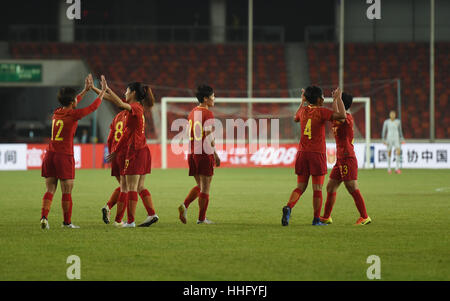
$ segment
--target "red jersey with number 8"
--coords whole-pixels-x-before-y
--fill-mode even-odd
[[[307,152],[311,152],[326,153],[325,130],[325,125],[326,121],[332,121],[333,110],[328,109],[323,107],[319,107],[308,105],[300,108],[297,112],[295,118],[296,121],[300,121],[301,127],[301,136],[299,144],[299,151]]]
[[[203,144],[206,137],[205,132],[207,131],[211,131],[213,126],[212,123],[214,119],[213,112],[205,108],[197,106],[190,113],[188,117],[189,126],[188,131],[189,131],[190,149],[190,154],[207,154],[209,155],[214,154],[212,148],[209,148],[209,144],[206,149]]]
[[[145,133],[145,123],[144,110],[142,105],[138,102],[134,102],[130,104],[131,108],[131,111],[127,112],[126,118],[127,122],[125,130],[121,136],[120,141],[116,144],[111,147],[113,152],[121,151],[122,148],[128,149],[128,154],[132,153],[143,148],[147,146],[146,142]]]
[[[126,123],[128,112],[125,110],[123,110],[117,114],[112,121],[110,126],[110,130],[107,142],[109,152],[113,151],[112,150],[117,144],[124,133],[126,127]],[[122,150],[118,150],[119,152]]]

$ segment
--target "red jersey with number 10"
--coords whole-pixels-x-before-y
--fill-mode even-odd
[[[352,115],[346,112],[346,117],[345,121],[333,121],[332,129],[335,137],[336,142],[337,154],[337,158],[356,157],[354,150],[353,141],[354,136],[353,127],[353,123],[354,123]]]
[[[325,130],[325,125],[326,121],[332,121],[333,111],[327,108],[308,105],[300,108],[297,112],[295,118],[296,121],[300,121],[301,127],[301,136],[299,144],[299,151],[310,152],[326,153]]]
[[[54,152],[66,154],[73,155],[73,139],[78,125],[78,121],[87,115],[95,111],[99,107],[101,103],[101,99],[97,98],[93,103],[86,107],[81,109],[67,109],[62,107],[55,110],[52,119],[52,125],[51,138],[48,150]],[[77,96],[77,103],[82,99]]]

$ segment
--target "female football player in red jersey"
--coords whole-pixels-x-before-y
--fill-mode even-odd
[[[189,137],[190,145],[188,158],[189,172],[189,176],[193,176],[197,184],[190,191],[183,204],[179,205],[179,218],[185,225],[187,221],[187,209],[190,203],[194,201],[198,196],[199,199],[199,216],[196,224],[210,224],[214,223],[206,218],[206,213],[209,202],[209,195],[210,185],[214,171],[214,164],[220,167],[220,160],[215,150],[214,140],[212,137],[214,117],[213,113],[208,109],[214,106],[215,95],[211,87],[205,85],[198,87],[196,95],[199,105],[192,110],[188,116],[189,126]]]
[[[297,175],[297,188],[292,191],[290,198],[286,206],[283,207],[282,212],[283,213],[281,222],[284,227],[288,225],[292,209],[295,205],[300,197],[307,187],[310,175],[312,176],[314,217],[312,225],[316,226],[326,225],[320,221],[320,215],[322,204],[322,189],[324,178],[327,173],[326,156],[325,125],[326,122],[345,118],[345,109],[341,97],[340,89],[338,87],[333,93],[333,110],[322,107],[324,99],[321,87],[310,86],[302,91],[302,102],[294,118],[295,122],[300,122],[301,128],[301,136],[295,166],[295,172]],[[305,101],[308,105],[304,106]]]
[[[85,81],[85,88],[78,96],[73,88],[61,88],[58,93],[58,100],[62,106],[55,110],[52,119],[52,125],[51,138],[48,149],[43,160],[42,167],[42,177],[45,177],[46,188],[47,190],[43,198],[40,223],[42,229],[49,229],[48,215],[56,188],[59,179],[62,192],[62,204],[64,220],[63,227],[72,228],[80,228],[71,223],[72,207],[72,202],[71,193],[74,185],[75,169],[75,165],[73,151],[73,139],[79,120],[97,109],[100,105],[107,86],[105,80],[101,81],[102,89],[100,93],[93,103],[82,109],[76,109],[78,103],[84,96],[91,87],[88,75]]]
[[[109,225],[110,221],[110,212],[113,206],[117,204],[117,213],[116,218],[120,224],[123,217],[127,202],[127,187],[125,179],[125,176],[121,176],[120,173],[123,168],[125,152],[122,150],[127,149],[122,148],[111,162],[111,176],[115,177],[119,183],[119,187],[116,188],[111,195],[109,200],[105,206],[101,209],[103,222]],[[116,146],[124,132],[126,124],[128,110],[121,110],[114,118],[110,125],[110,131],[107,140],[108,153],[112,153],[112,148]],[[102,91],[94,86],[92,75],[89,79],[91,83],[92,90],[98,94]],[[107,91],[104,96],[104,100],[113,101],[113,98]]]
[[[159,219],[155,212],[150,192],[144,187],[145,179],[145,175],[151,173],[151,157],[150,150],[146,144],[145,129],[144,106],[151,108],[155,100],[150,87],[138,82],[134,82],[129,84],[125,93],[126,102],[123,101],[107,86],[107,92],[111,97],[112,101],[121,109],[127,110],[126,125],[125,129],[118,142],[112,149],[111,153],[107,157],[108,161],[114,160],[123,150],[124,157],[119,160],[123,161],[123,167],[121,171],[121,186],[126,185],[127,193],[127,207],[128,222],[124,224],[120,221],[123,216],[123,212],[119,212],[119,202],[118,205],[118,211],[116,216],[115,225],[119,227],[135,227],[135,214],[138,197],[138,191],[147,210],[148,215],[145,221],[138,226],[141,227],[147,227],[158,221]]]
[[[331,172],[327,186],[327,201],[326,199],[324,214],[321,218],[321,222],[328,224],[332,224],[331,212],[335,202],[337,189],[343,181],[346,188],[353,198],[360,215],[359,219],[356,221],[356,225],[368,225],[372,220],[367,214],[364,200],[358,188],[357,181],[357,177],[358,165],[356,156],[354,151],[353,140],[354,136],[353,131],[353,118],[351,114],[346,113],[346,118],[333,121],[333,130],[336,142],[337,154],[337,161]],[[342,98],[346,111],[350,108],[352,104],[353,98],[350,94],[342,93]]]

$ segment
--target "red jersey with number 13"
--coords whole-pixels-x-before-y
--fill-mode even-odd
[[[353,141],[354,136],[353,127],[353,123],[354,123],[352,115],[346,112],[346,117],[345,121],[333,121],[332,129],[335,137],[336,142],[337,154],[337,158],[352,157],[356,157],[354,150]]]
[[[325,125],[326,121],[332,121],[333,111],[327,108],[308,105],[300,108],[297,112],[295,118],[296,121],[300,121],[301,127],[301,136],[298,151],[311,152],[326,153],[325,129]]]

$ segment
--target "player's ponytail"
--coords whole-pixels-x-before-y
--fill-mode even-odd
[[[148,107],[153,107],[154,103],[155,103],[155,99],[151,89],[149,86],[145,85],[143,88],[144,92],[144,96],[143,101],[144,105],[145,105]]]
[[[147,106],[148,107],[152,107],[154,104],[155,100],[152,92],[149,86],[145,85],[144,85],[140,82],[133,82],[127,85],[130,90],[130,93],[134,91],[136,96],[136,100],[143,105]]]

